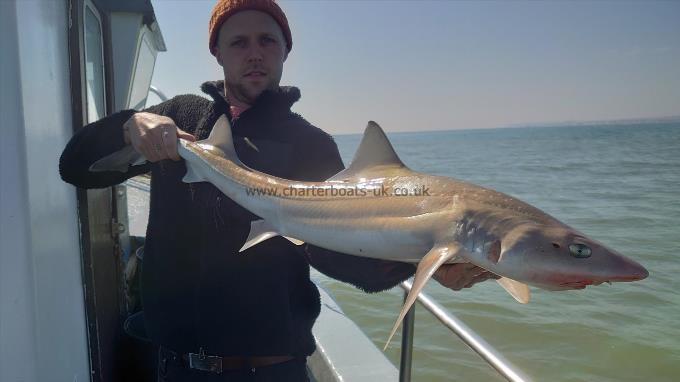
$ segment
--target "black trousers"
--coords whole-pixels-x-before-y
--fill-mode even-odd
[[[226,370],[219,374],[199,370],[191,369],[185,366],[181,360],[177,360],[175,356],[166,351],[161,347],[159,351],[158,366],[158,382],[309,382],[306,366],[306,358],[297,358],[281,363],[263,367],[251,369]]]

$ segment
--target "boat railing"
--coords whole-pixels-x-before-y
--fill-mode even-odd
[[[521,372],[473,330],[455,316],[448,312],[438,303],[425,293],[421,292],[418,297],[417,301],[446,327],[455,334],[467,345],[478,354],[503,377],[512,382],[527,382],[531,380]],[[399,378],[399,382],[410,382],[411,380],[415,310],[415,303],[406,315],[403,323]],[[404,301],[412,287],[411,281],[404,281],[399,285],[404,291]]]
[[[159,89],[155,86],[154,85],[150,85],[149,90],[150,92],[156,94],[154,95],[158,96],[161,101],[167,101],[168,99],[168,97]]]

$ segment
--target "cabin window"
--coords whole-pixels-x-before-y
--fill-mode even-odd
[[[105,94],[102,33],[101,21],[96,10],[91,4],[85,3],[85,23],[84,27],[85,31],[84,37],[85,41],[85,69],[86,85],[87,107],[87,122],[91,123],[105,116]]]
[[[145,106],[151,83],[156,56],[156,50],[152,47],[150,39],[152,35],[148,32],[144,31],[140,42],[138,55],[135,67],[128,107],[139,110]]]

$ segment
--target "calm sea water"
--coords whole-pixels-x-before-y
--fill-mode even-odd
[[[425,290],[476,331],[517,366],[536,381],[680,381],[680,164],[680,124],[648,124],[500,129],[388,134],[403,162],[416,171],[454,177],[505,192],[542,209],[568,224],[643,264],[650,272],[649,278],[640,282],[589,287],[582,291],[551,292],[534,289],[532,303],[519,305],[494,282],[481,283],[468,290],[453,292],[432,282]],[[474,353],[419,306],[416,313],[414,364],[414,381],[496,381],[502,379]],[[401,289],[370,295],[328,278],[322,278],[322,284],[331,291],[346,312],[381,349],[401,305]],[[336,136],[345,164],[349,162],[360,141],[360,135]],[[395,338],[386,354],[398,365],[400,338]]]

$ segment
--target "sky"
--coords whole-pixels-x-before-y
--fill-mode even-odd
[[[368,120],[376,120],[387,132],[487,128],[561,122],[680,116],[680,1],[501,1],[351,1],[281,0],[280,4],[291,25],[293,48],[285,64],[281,84],[300,87],[302,98],[292,108],[315,125],[333,134],[362,132]],[[201,94],[200,83],[223,78],[222,71],[208,49],[208,23],[214,0],[151,0],[168,50],[159,54],[152,83],[169,96],[188,93]],[[159,102],[157,98],[150,96],[149,103]]]

